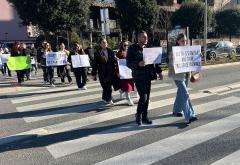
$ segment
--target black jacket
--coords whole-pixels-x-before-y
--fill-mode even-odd
[[[160,65],[147,65],[143,67],[141,67],[139,66],[139,62],[143,61],[143,48],[140,47],[139,44],[132,44],[128,49],[127,55],[126,57],[127,65],[131,70],[132,68],[132,73],[133,79],[134,81],[151,80],[157,79],[157,73],[161,73],[162,71]]]
[[[111,49],[107,48],[108,55],[107,60],[104,57],[101,53],[101,49],[97,50],[94,55],[93,65],[92,74],[92,75],[96,76],[97,74],[98,73],[100,81],[108,82],[109,81],[113,81],[117,76],[118,70],[117,72],[118,67],[117,60],[115,56],[113,51]]]

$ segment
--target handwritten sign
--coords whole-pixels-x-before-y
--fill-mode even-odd
[[[72,55],[71,58],[72,62],[72,66],[73,68],[86,67],[90,67],[90,60],[88,55]]]
[[[175,73],[182,73],[194,71],[199,72],[201,69],[201,46],[199,45],[195,45],[197,46],[177,46],[172,48],[173,52],[173,62]]]
[[[159,64],[161,63],[162,55],[162,49],[161,47],[158,47],[154,48],[144,48],[143,51],[143,55],[145,63],[145,65],[154,64]]]
[[[119,59],[118,62],[119,69],[120,79],[132,79],[132,70],[131,69],[127,67],[126,63],[126,59]]]
[[[56,66],[67,65],[67,57],[66,53],[60,52],[51,52],[47,54],[46,57],[46,66]]]

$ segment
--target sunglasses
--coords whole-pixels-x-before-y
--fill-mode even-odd
[[[130,46],[128,45],[122,45],[125,47]]]

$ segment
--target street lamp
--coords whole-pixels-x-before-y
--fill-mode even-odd
[[[208,19],[207,21],[208,10],[207,12],[208,8],[208,2],[209,1],[205,0],[205,7],[204,22],[204,61],[206,64],[207,52],[207,32],[208,34],[207,30],[207,26],[208,24],[207,23]]]

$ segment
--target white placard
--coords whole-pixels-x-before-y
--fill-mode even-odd
[[[1,69],[3,65],[2,60],[0,57],[0,67]]]
[[[51,52],[47,54],[46,57],[46,66],[56,66],[67,65],[67,57],[66,53],[60,52]]]
[[[31,64],[36,64],[36,62],[34,58],[31,58]]]
[[[199,72],[201,69],[201,46],[199,45],[195,45],[197,46],[177,46],[172,48],[173,54],[173,62],[175,73],[182,73],[194,71]]]
[[[131,69],[127,67],[126,63],[126,59],[119,59],[118,62],[119,69],[120,79],[132,79],[132,70]]]
[[[86,67],[90,67],[90,60],[88,55],[73,55],[71,56],[72,64],[73,68]]]
[[[155,48],[144,48],[143,51],[143,56],[145,63],[145,65],[154,64],[160,64],[161,62],[162,57],[162,53],[163,51],[161,47],[157,47]]]
[[[4,64],[6,63],[7,56],[8,58],[10,56],[10,54],[0,54],[1,60],[3,65]]]

